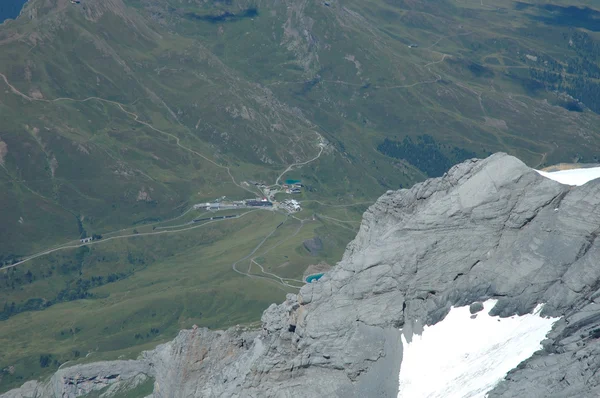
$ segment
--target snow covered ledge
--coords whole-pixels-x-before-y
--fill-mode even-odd
[[[548,172],[536,170],[539,174],[545,177],[566,185],[574,185],[578,186],[583,185],[588,182],[595,179],[600,178],[600,167],[595,167],[591,168],[584,168],[564,170],[553,172]]]
[[[541,348],[541,343],[559,318],[546,318],[539,316],[543,305],[538,305],[531,314],[506,318],[493,317],[488,314],[498,300],[489,300],[483,303],[484,309],[476,314],[471,315],[469,306],[453,308],[443,320],[432,326],[426,326],[420,336],[414,334],[410,344],[402,334],[403,356],[399,378],[399,389],[398,398],[448,398],[483,397],[513,369]]]

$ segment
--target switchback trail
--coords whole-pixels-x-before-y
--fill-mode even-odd
[[[272,276],[278,280],[274,281],[284,285],[285,286],[297,289],[301,288],[301,286],[295,286],[288,283],[287,281],[292,281],[304,284],[304,282],[300,280],[289,278],[283,278],[278,276],[278,275],[265,271],[263,266],[260,263],[256,262],[254,258],[250,260],[251,264],[255,264],[256,265],[260,268],[262,273]]]
[[[265,271],[262,265],[256,261],[256,256],[250,259],[251,264],[256,264],[260,268],[262,273],[273,276],[279,280],[281,284],[283,284],[289,287],[299,288],[288,283],[288,281],[298,282],[300,283],[304,283],[304,281],[299,280],[291,278],[284,278],[272,273]],[[261,255],[264,255],[276,248],[285,242],[295,237],[300,231],[304,224],[306,220],[299,220],[300,222],[299,226],[293,234],[287,237],[282,239],[274,245],[263,252]],[[250,273],[250,269],[249,267],[248,273]]]

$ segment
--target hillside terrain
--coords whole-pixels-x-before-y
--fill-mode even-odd
[[[179,329],[195,324],[212,328],[257,322],[263,308],[301,287],[306,267],[323,262],[334,266],[356,233],[363,211],[382,193],[444,174],[452,164],[502,150],[539,169],[557,163],[597,163],[600,117],[600,27],[592,1],[515,1],[309,0],[208,1],[170,0],[28,0],[18,19],[0,24],[0,336],[0,391],[52,372],[66,362],[136,357],[139,352],[171,339]],[[303,182],[300,214],[254,210],[222,212],[235,218],[188,224],[207,215],[192,206],[224,197],[234,200],[263,196],[252,180],[275,186],[289,178]],[[304,241],[321,241],[318,251],[307,250]],[[86,237],[102,238],[85,245],[78,240]]]
[[[471,159],[453,167],[442,177],[427,180],[408,189],[385,192],[364,214],[359,232],[348,246],[341,261],[316,282],[305,284],[297,294],[288,294],[280,305],[272,304],[263,313],[260,328],[234,327],[222,331],[195,327],[183,330],[171,341],[146,351],[134,360],[103,361],[65,365],[47,380],[31,381],[1,397],[37,398],[90,396],[169,397],[397,397],[447,396],[531,397],[544,396],[596,398],[600,391],[599,365],[600,333],[599,276],[600,178],[579,186],[563,185],[530,168],[514,157],[499,153],[482,160]]]

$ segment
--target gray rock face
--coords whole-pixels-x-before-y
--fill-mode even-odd
[[[454,167],[443,177],[428,180],[408,190],[389,191],[365,212],[358,236],[350,243],[340,263],[317,282],[305,285],[297,295],[289,295],[284,303],[270,306],[263,314],[261,331],[195,329],[182,331],[175,340],[143,354],[122,377],[130,378],[136,371],[156,378],[154,397],[308,397],[336,396],[351,397],[396,397],[402,355],[401,332],[409,342],[414,333],[420,333],[424,323],[433,324],[444,318],[452,305],[468,305],[494,297],[499,300],[491,315],[508,316],[530,312],[538,303],[546,303],[542,315],[561,316],[539,352],[512,371],[488,396],[493,397],[600,397],[600,249],[600,179],[574,189],[544,178],[513,157],[498,153],[484,160],[470,160]],[[76,389],[65,389],[66,373],[57,374],[49,385],[27,384],[22,387],[29,394],[3,396],[78,397]],[[82,371],[79,366],[60,370],[72,375]],[[112,367],[114,362],[84,366]]]
[[[24,384],[21,388],[10,391],[2,396],[8,398],[67,397],[76,397],[107,388],[110,391],[116,392],[122,389],[129,389],[134,388],[147,379],[151,369],[148,363],[141,361],[122,361],[100,362],[59,369],[47,383],[41,383],[31,381]]]
[[[475,314],[483,310],[484,308],[483,303],[479,302],[476,302],[471,304],[469,309],[471,314]]]

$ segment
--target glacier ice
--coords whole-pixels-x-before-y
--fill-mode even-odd
[[[536,170],[539,174],[545,177],[566,185],[573,185],[578,186],[583,185],[588,182],[595,179],[600,178],[600,167],[594,167],[592,168],[583,168],[566,170],[562,170],[554,172],[547,172]]]
[[[543,305],[538,305],[532,314],[503,318],[487,315],[498,300],[489,300],[483,303],[484,309],[474,316],[470,315],[469,306],[453,307],[447,316],[435,325],[425,327],[421,335],[414,335],[410,344],[402,335],[403,347],[403,356],[400,373],[398,398],[465,398],[484,397],[508,372],[541,348],[541,343],[554,324],[560,318],[547,318],[539,316]]]

